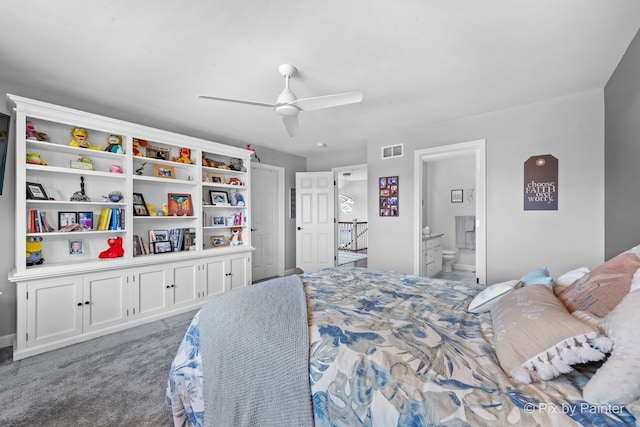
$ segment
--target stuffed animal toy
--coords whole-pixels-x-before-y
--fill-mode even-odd
[[[134,156],[138,156],[142,157],[143,156],[139,149],[139,147],[146,147],[149,143],[145,140],[134,138],[133,141],[133,147],[132,151]]]
[[[239,158],[232,158],[230,161],[230,165],[229,165],[231,170],[240,171],[246,171],[246,170],[243,165],[243,160]]]
[[[186,148],[181,148],[180,150],[179,157],[174,157],[171,161],[187,164],[191,164],[192,162],[190,158],[190,153],[191,155],[190,149]]]
[[[205,167],[216,167],[215,161],[211,160],[213,159],[208,159],[206,158],[204,153],[203,152],[202,159],[202,166]]]
[[[49,141],[50,139],[48,135],[44,133],[36,131],[35,129],[35,125],[30,121],[26,121],[26,138],[30,140],[45,141]]]
[[[229,245],[231,246],[235,246],[243,244],[242,243],[242,228],[240,227],[232,227],[231,229],[231,233]]]
[[[113,237],[109,238],[107,242],[110,247],[103,251],[99,254],[99,258],[113,258],[122,257],[124,254],[123,243],[123,239],[120,237]]]
[[[112,135],[114,134],[107,136],[107,146],[104,151],[115,153],[122,154],[124,153],[124,151],[122,147],[122,136],[118,135]]]
[[[149,213],[149,216],[157,216],[157,212],[155,210],[155,205],[148,203],[147,202],[146,206]]]
[[[26,158],[26,163],[30,164],[43,165],[48,165],[45,161],[41,159],[40,155],[36,153],[27,153]]]
[[[41,246],[42,237],[38,236],[28,236],[26,239],[26,265],[29,266],[42,264],[44,262],[44,258],[42,253]]]
[[[77,127],[73,127],[70,132],[72,138],[68,145],[75,147],[84,148],[93,150],[102,151],[102,146],[95,146],[91,144],[88,140],[88,134],[86,130],[82,128]]]

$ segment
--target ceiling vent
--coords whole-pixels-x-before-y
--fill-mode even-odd
[[[386,159],[398,157],[402,157],[403,155],[403,144],[399,144],[397,145],[382,147],[382,159]]]

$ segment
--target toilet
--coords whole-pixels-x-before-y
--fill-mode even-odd
[[[448,250],[444,249],[446,250],[442,250],[443,272],[452,272],[453,268],[453,264],[455,261],[457,257],[457,250]]]

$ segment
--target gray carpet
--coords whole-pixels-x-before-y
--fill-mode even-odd
[[[165,405],[165,393],[169,367],[193,315],[193,311],[92,340],[14,362],[7,360],[0,362],[0,426],[6,426],[172,426],[171,414]]]

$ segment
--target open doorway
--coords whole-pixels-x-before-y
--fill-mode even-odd
[[[336,239],[337,266],[367,267],[368,263],[367,255],[368,247],[367,189],[367,165],[358,165],[333,169],[336,179],[337,194],[336,205],[337,230]]]
[[[423,250],[424,228],[429,227],[430,234],[442,235],[438,241],[455,253],[456,260],[463,269],[475,272],[475,282],[486,283],[486,187],[485,140],[466,142],[416,151],[414,156],[415,186],[415,198],[423,203],[416,203],[415,222],[414,271],[418,274],[422,273],[425,254]],[[473,249],[460,244],[460,240],[457,234],[460,225],[472,218],[473,240]],[[468,176],[464,179],[461,171],[459,180],[451,170],[454,165],[461,167]],[[443,185],[438,188],[439,171],[446,170],[448,174]]]

